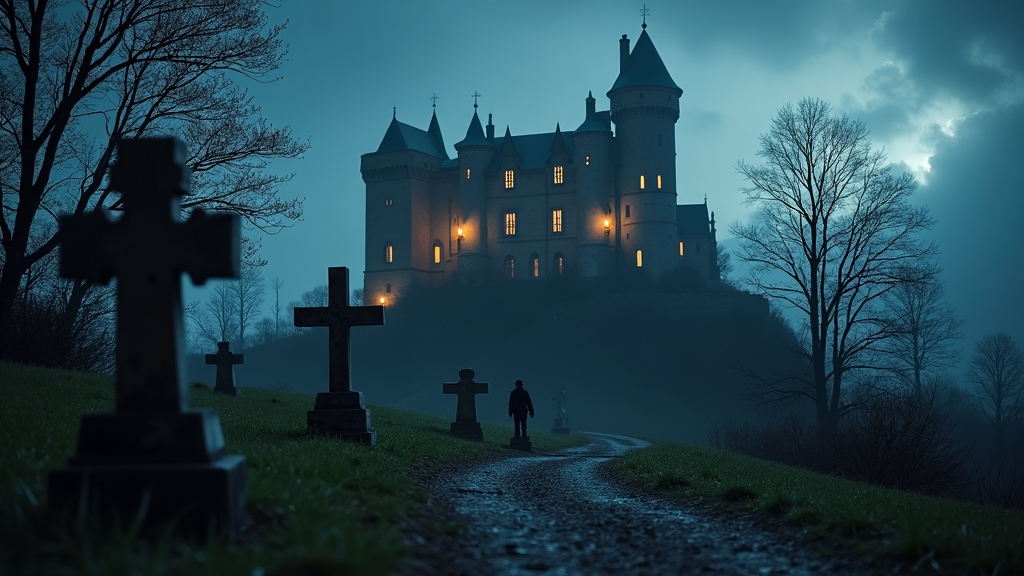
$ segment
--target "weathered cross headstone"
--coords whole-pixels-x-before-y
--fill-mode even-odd
[[[117,277],[116,411],[82,415],[77,451],[67,465],[53,470],[47,479],[50,506],[75,512],[83,505],[106,514],[116,514],[125,527],[142,511],[145,526],[162,527],[173,521],[180,532],[202,536],[210,525],[234,535],[243,519],[245,496],[245,458],[227,454],[218,414],[210,409],[189,409],[183,361],[184,338],[180,274],[188,273],[197,285],[212,277],[238,277],[239,269],[240,224],[237,215],[208,215],[196,209],[186,223],[179,220],[180,197],[190,191],[185,144],[174,138],[122,140],[117,147],[117,161],[110,171],[111,186],[122,194],[124,216],[113,222],[104,208],[85,215],[61,217],[61,276],[105,283]]]
[[[230,352],[229,347],[229,342],[218,342],[218,352],[215,354],[205,354],[205,363],[208,365],[216,365],[217,369],[216,376],[215,391],[226,395],[237,396],[239,393],[234,381],[234,365],[244,363],[244,355]]]
[[[313,411],[307,411],[307,422],[308,428],[338,435],[342,438],[371,444],[375,443],[376,434],[370,423],[370,411],[366,409],[361,392],[353,391],[351,387],[351,361],[350,330],[351,326],[384,325],[384,306],[349,306],[349,276],[347,267],[330,267],[328,271],[328,306],[312,308],[294,308],[294,324],[298,327],[320,327],[325,326],[329,328],[329,391],[318,393]]]
[[[474,381],[475,372],[469,368],[465,368],[459,371],[460,380],[456,383],[443,383],[443,394],[456,394],[458,398],[456,416],[456,421],[451,423],[450,434],[457,437],[469,440],[483,441],[483,434],[481,426],[477,419],[475,395],[488,393],[488,383],[479,383]]]
[[[556,401],[556,416],[552,430],[552,434],[570,434],[570,428],[565,406],[569,398],[565,394],[564,390],[560,390],[559,394],[551,398]]]

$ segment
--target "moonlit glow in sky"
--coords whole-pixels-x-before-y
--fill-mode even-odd
[[[875,147],[885,147],[896,170],[912,171],[921,184],[914,201],[929,206],[937,222],[931,233],[940,245],[948,300],[966,320],[964,348],[986,334],[1004,330],[1024,343],[1024,225],[1024,184],[1020,174],[1024,132],[1024,2],[931,0],[861,1],[845,0],[679,2],[649,1],[648,31],[675,82],[684,90],[676,133],[679,203],[707,202],[718,220],[719,240],[727,248],[736,248],[727,225],[753,217],[742,201],[736,161],[757,162],[758,139],[781,106],[807,96],[827,99],[838,113],[865,121]],[[291,125],[296,136],[309,139],[312,147],[302,160],[276,163],[274,170],[296,173],[282,193],[306,198],[304,219],[292,228],[262,240],[266,278],[281,277],[285,283],[283,299],[294,300],[304,291],[326,282],[328,266],[349,266],[354,286],[360,286],[364,260],[364,187],[359,171],[360,154],[376,151],[396,107],[398,120],[426,130],[436,93],[436,113],[451,156],[473,114],[473,93],[479,90],[481,118],[492,113],[498,134],[508,126],[514,135],[574,129],[584,118],[586,93],[593,91],[599,110],[608,109],[607,93],[618,73],[618,39],[625,33],[634,43],[641,30],[640,3],[620,0],[487,2],[459,1],[285,2],[267,10],[273,22],[289,21],[284,36],[290,50],[278,82],[250,86],[251,93],[272,123]],[[193,300],[206,293],[192,290]]]

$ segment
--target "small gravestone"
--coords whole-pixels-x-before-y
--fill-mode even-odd
[[[215,391],[227,395],[235,396],[240,395],[234,381],[234,365],[244,363],[244,355],[231,353],[229,349],[229,342],[218,342],[218,352],[215,354],[206,354],[205,361],[207,365],[216,365],[217,368],[216,377]]]
[[[560,390],[559,394],[551,398],[556,401],[556,416],[552,430],[552,434],[570,434],[570,428],[565,406],[568,398],[563,390]]]
[[[349,306],[349,272],[347,267],[330,267],[328,271],[328,307],[294,308],[294,325],[298,327],[320,327],[325,326],[329,328],[329,391],[317,394],[314,409],[307,412],[307,425],[309,429],[333,434],[345,439],[371,444],[375,444],[376,434],[370,423],[370,411],[365,408],[362,392],[353,391],[351,387],[351,363],[350,330],[351,326],[384,325],[384,306]]]
[[[528,452],[532,452],[532,442],[528,436],[514,436],[510,438],[510,448],[517,450]]]
[[[117,279],[115,411],[82,415],[76,453],[65,466],[54,469],[47,478],[50,507],[73,515],[96,512],[126,527],[139,515],[145,528],[161,529],[172,524],[179,533],[203,537],[211,527],[234,536],[243,520],[245,499],[245,457],[227,454],[218,414],[210,409],[189,409],[183,359],[184,339],[180,274],[188,273],[197,285],[212,277],[239,277],[240,222],[237,215],[211,215],[195,210],[187,222],[179,221],[180,197],[190,191],[185,144],[174,138],[123,140],[117,146],[117,161],[110,171],[110,186],[121,193],[123,216],[114,222],[103,208],[88,214],[60,218],[61,276],[106,284],[112,277]]]
[[[460,380],[456,383],[443,383],[443,394],[456,394],[458,398],[457,406],[456,421],[451,423],[450,434],[463,439],[479,441],[483,441],[483,434],[481,425],[477,420],[475,395],[488,393],[488,383],[478,383],[474,381],[475,372],[471,369],[465,368],[459,371]]]

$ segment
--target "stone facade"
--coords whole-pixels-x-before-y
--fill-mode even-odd
[[[455,279],[471,284],[534,281],[560,276],[600,278],[637,266],[655,277],[685,266],[709,283],[718,281],[714,217],[705,204],[677,205],[675,130],[682,91],[673,81],[645,29],[631,52],[625,35],[620,41],[620,74],[607,94],[610,110],[598,111],[592,93],[585,101],[585,120],[575,130],[513,136],[507,127],[502,137],[496,137],[491,115],[484,127],[475,109],[464,139],[455,144],[456,158],[449,158],[435,113],[426,132],[393,119],[377,151],[362,156],[361,170],[366,187],[366,252],[364,290],[366,302],[389,304],[418,289]]]

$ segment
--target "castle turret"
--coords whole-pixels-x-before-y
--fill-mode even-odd
[[[612,271],[614,263],[613,242],[616,223],[612,209],[614,167],[612,157],[612,138],[608,111],[598,113],[592,93],[588,93],[586,101],[586,118],[573,134],[577,191],[577,227],[576,266],[577,274],[583,277],[594,277],[607,275]]]
[[[619,239],[624,265],[641,267],[657,276],[679,265],[676,233],[675,123],[679,116],[679,101],[682,91],[672,79],[645,29],[644,28],[631,53],[625,35],[620,41],[620,74],[607,94],[611,101],[611,120],[616,127],[617,183],[620,222]]]
[[[487,222],[487,201],[485,172],[494,154],[494,147],[485,135],[479,118],[475,110],[464,140],[454,145],[458,155],[459,205],[459,220],[457,225],[462,232],[458,236],[458,273],[461,278],[472,283],[483,282],[486,278],[489,262],[487,246],[488,233]]]

